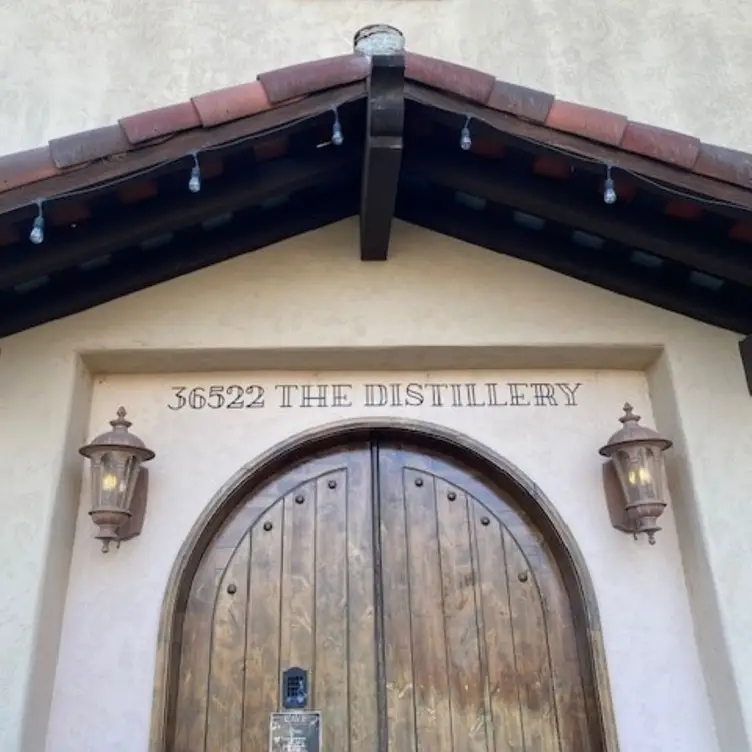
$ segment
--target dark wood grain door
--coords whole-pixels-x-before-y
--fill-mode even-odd
[[[321,711],[324,752],[587,752],[601,748],[588,733],[588,707],[568,596],[555,563],[542,538],[520,511],[474,474],[432,452],[384,441],[352,445],[300,463],[241,504],[212,540],[194,578],[187,603],[180,652],[180,679],[174,706],[174,751],[179,752],[261,752],[269,749],[269,714],[281,709],[283,671],[293,667],[305,669],[309,678],[307,708]]]

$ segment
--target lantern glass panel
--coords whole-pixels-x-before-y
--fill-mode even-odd
[[[93,508],[100,508],[121,509],[125,511],[129,509],[138,476],[140,462],[139,458],[127,451],[110,449],[96,454],[91,458],[92,462],[91,469],[93,499],[92,504]]]
[[[616,468],[623,488],[630,504],[661,499],[661,480],[659,454],[653,446],[643,444],[619,450],[614,457]]]

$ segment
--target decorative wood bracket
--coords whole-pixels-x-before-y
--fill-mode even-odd
[[[386,260],[387,256],[402,160],[404,115],[404,85],[405,57],[403,52],[394,52],[387,54],[372,54],[372,67],[368,85],[366,136],[362,177],[360,217],[360,244],[362,260]]]
[[[752,333],[740,342],[740,350],[742,362],[750,394],[752,395]]]

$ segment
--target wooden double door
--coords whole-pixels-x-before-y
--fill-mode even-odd
[[[362,441],[300,461],[241,503],[210,542],[193,580],[183,621],[178,687],[172,704],[174,752],[264,752],[270,748],[270,714],[285,706],[284,672],[294,667],[305,672],[305,708],[322,712],[322,749],[326,752],[588,752],[602,749],[592,716],[594,697],[574,628],[573,609],[559,571],[544,539],[515,503],[480,477],[428,449],[387,441]]]

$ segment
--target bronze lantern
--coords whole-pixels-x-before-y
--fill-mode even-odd
[[[102,551],[106,553],[112,541],[120,542],[140,533],[140,524],[137,530],[126,530],[133,515],[132,504],[141,480],[142,463],[154,458],[154,452],[147,448],[141,439],[128,431],[132,424],[126,418],[126,410],[121,406],[117,412],[117,418],[111,421],[112,430],[98,436],[78,452],[91,461],[91,507],[90,516],[99,529],[96,538],[103,541]],[[145,486],[141,505],[145,505]],[[144,516],[141,509],[141,523]]]
[[[655,533],[661,529],[657,524],[657,519],[665,510],[663,452],[672,446],[672,442],[651,429],[638,425],[641,418],[633,413],[633,408],[628,402],[624,407],[624,415],[618,419],[623,425],[598,452],[603,456],[609,458],[618,479],[622,499],[621,520],[613,524],[617,528],[633,534],[636,539],[638,534],[646,534],[651,545],[655,543]]]

